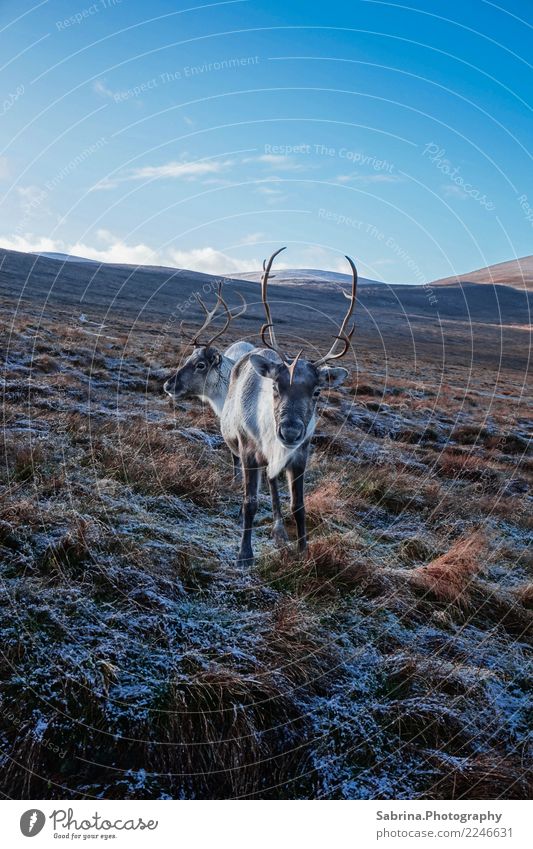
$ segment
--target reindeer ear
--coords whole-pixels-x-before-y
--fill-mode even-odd
[[[251,354],[249,360],[255,371],[262,377],[274,380],[278,374],[278,364],[270,360],[259,354]]]
[[[328,386],[330,389],[335,388],[343,383],[349,373],[347,369],[340,367],[326,367],[319,368],[319,374],[320,384],[323,386]]]

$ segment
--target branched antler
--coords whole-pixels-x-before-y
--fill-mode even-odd
[[[267,321],[262,325],[260,333],[262,341],[265,346],[276,353],[289,369],[291,384],[294,377],[295,368],[302,351],[300,351],[293,359],[282,351],[276,340],[271,312],[267,297],[267,286],[273,261],[285,248],[281,248],[271,255],[268,261],[263,261],[263,273],[261,283],[261,295]],[[348,325],[356,304],[356,297],[358,276],[356,267],[352,259],[346,256],[352,270],[352,283],[351,294],[344,293],[350,302],[346,313],[332,345],[327,354],[312,363],[317,367],[333,360],[342,358],[348,352],[355,329],[355,324],[348,330]],[[343,348],[338,348],[339,342],[343,342]],[[268,330],[269,340],[265,337]]]
[[[283,247],[272,254],[268,261],[263,260],[263,273],[261,281],[261,295],[267,321],[262,325],[260,333],[263,344],[268,348],[276,352],[284,362],[288,359],[279,347],[276,340],[271,312],[267,297],[267,286],[270,273],[274,259],[287,248]],[[266,340],[265,335],[267,329],[269,332],[270,343]]]
[[[247,306],[246,302],[241,293],[237,293],[241,299],[243,306],[237,312],[232,312],[228,306],[222,295],[222,282],[219,282],[217,288],[217,298],[215,304],[212,309],[208,309],[204,302],[198,293],[195,293],[195,298],[205,313],[206,317],[201,327],[190,341],[190,344],[195,347],[210,347],[218,338],[224,334],[233,320],[241,316],[246,312]],[[212,324],[218,312],[220,306],[226,315],[226,320],[222,328],[206,341],[200,341],[201,334]]]
[[[350,296],[345,291],[344,294],[350,301],[347,311],[340,327],[339,332],[335,337],[333,344],[327,354],[314,362],[314,366],[318,367],[330,361],[342,358],[346,354],[350,347],[351,342],[355,329],[355,324],[347,331],[347,327],[354,310],[356,303],[356,297],[358,276],[356,267],[352,259],[348,256],[346,256],[352,270],[352,286]],[[344,342],[344,346],[341,350],[337,351],[338,341]]]

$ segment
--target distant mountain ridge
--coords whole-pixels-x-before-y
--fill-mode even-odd
[[[279,284],[283,284],[295,286],[302,285],[310,285],[327,287],[333,284],[344,286],[350,285],[352,277],[350,273],[344,273],[325,270],[300,268],[301,269],[284,269],[274,270],[271,280],[273,285]],[[241,279],[253,282],[260,282],[262,274],[260,270],[257,271],[232,274],[233,279]],[[366,285],[376,285],[380,286],[385,285],[382,282],[363,277],[359,277],[359,283]]]
[[[533,292],[533,255],[512,260],[499,263],[462,274],[438,279],[427,285],[441,287],[453,285],[462,285],[470,283],[508,286]],[[326,288],[332,284],[347,286],[351,283],[351,274],[319,269],[300,268],[296,269],[282,269],[275,271],[271,278],[274,285],[307,286]],[[68,254],[52,252],[32,252],[32,256],[38,256],[62,262],[102,264],[95,260]],[[219,275],[227,279],[242,280],[258,283],[261,279],[261,270],[255,271]],[[364,285],[420,285],[418,284],[388,284],[369,278],[359,277],[359,284]],[[186,269],[172,269],[181,274],[194,275],[203,273]],[[146,270],[171,269],[165,266],[139,266]],[[123,267],[137,267],[124,263],[103,264]]]
[[[57,252],[30,252],[35,256],[39,256],[54,260],[65,262],[86,262],[93,263],[98,261],[88,258]]]
[[[504,285],[533,292],[533,255],[512,260],[492,265],[463,274],[440,279],[431,284],[435,286],[445,286],[472,283],[483,284]]]

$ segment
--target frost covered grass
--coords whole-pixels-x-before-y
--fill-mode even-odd
[[[195,402],[170,406],[161,385],[177,358],[174,344],[160,340],[157,327],[139,322],[134,333],[118,324],[95,336],[69,316],[47,320],[28,314],[13,321],[4,315],[3,436],[0,472],[1,638],[0,675],[0,753],[2,793],[18,798],[526,798],[531,791],[530,715],[533,562],[528,548],[531,517],[529,435],[525,409],[489,395],[494,380],[489,370],[468,378],[476,396],[452,385],[433,386],[431,365],[420,363],[421,375],[412,375],[399,357],[380,378],[380,361],[369,357],[345,389],[326,398],[308,473],[309,557],[272,547],[268,498],[263,491],[258,515],[256,568],[243,574],[233,564],[239,536],[239,489],[232,484],[231,463],[211,412]],[[521,376],[508,373],[510,388]]]

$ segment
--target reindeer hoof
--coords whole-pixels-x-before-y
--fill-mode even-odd
[[[237,568],[242,569],[250,569],[254,563],[254,559],[253,554],[250,553],[249,555],[240,553],[237,558],[236,563]]]
[[[283,525],[279,526],[274,526],[272,533],[272,537],[275,544],[278,548],[285,548],[289,542],[289,538],[287,533]]]

